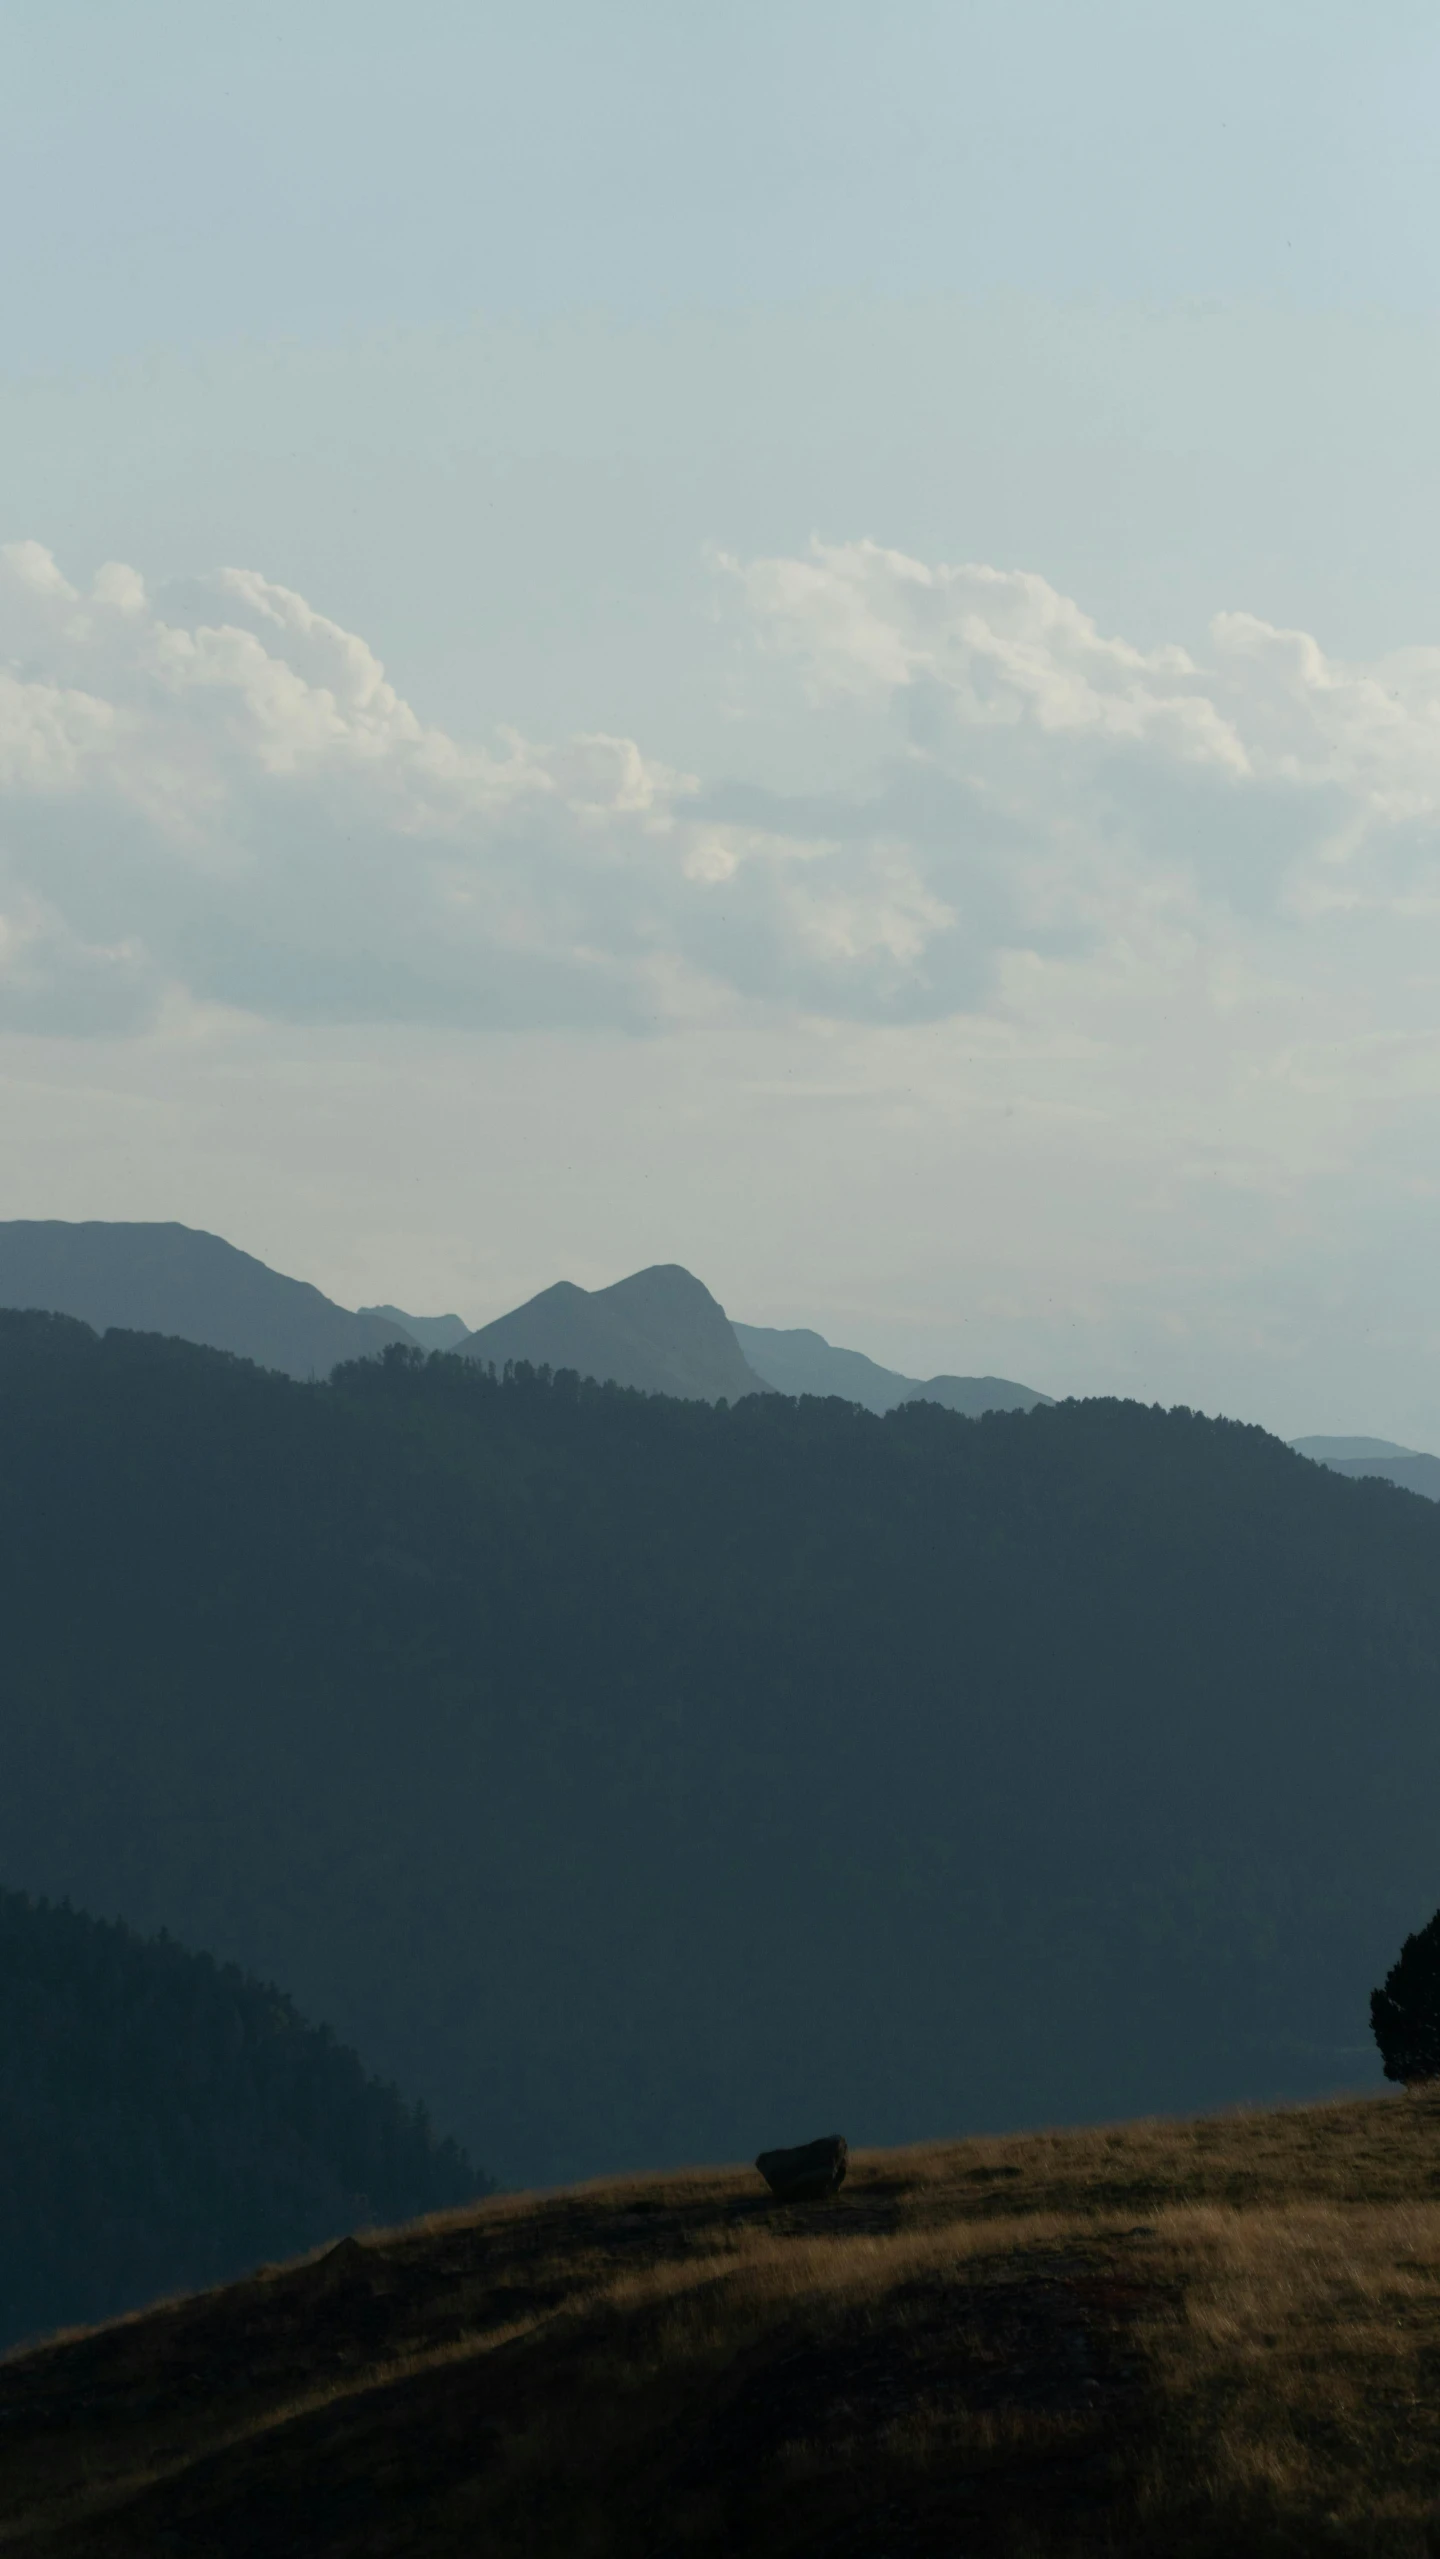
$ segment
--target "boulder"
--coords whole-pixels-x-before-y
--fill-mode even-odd
[[[768,2150],[758,2155],[755,2166],[779,2201],[794,2202],[826,2199],[836,2194],[846,2175],[849,2147],[842,2136],[823,2137],[800,2146]]]

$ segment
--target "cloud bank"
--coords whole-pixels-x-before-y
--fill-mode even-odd
[[[817,700],[852,701],[891,719],[890,746],[861,781],[800,793],[675,772],[628,738],[474,744],[430,727],[395,691],[368,645],[257,572],[234,570],[150,593],[136,570],[110,564],[80,593],[36,542],[0,550],[0,1027],[68,1033],[143,1030],[177,997],[277,1021],[643,1028],[754,1011],[873,1022],[926,1021],[995,1004],[1018,963],[1261,955],[1273,967],[1307,935],[1378,918],[1409,932],[1440,908],[1440,651],[1415,648],[1360,667],[1329,660],[1314,639],[1234,612],[1217,618],[1203,662],[1176,645],[1147,649],[1110,634],[1038,576],[989,566],[933,567],[865,542],[814,546],[807,556],[723,565],[768,706],[803,725]]]

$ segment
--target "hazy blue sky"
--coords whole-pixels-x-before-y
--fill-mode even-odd
[[[1112,1387],[1246,1413],[1285,1429],[1366,1429],[1440,1446],[1440,157],[1440,27],[1416,5],[894,5],[247,7],[10,1],[0,57],[0,1214],[175,1216],[213,1227],[336,1293],[489,1316],[561,1274],[594,1284],[656,1258],[682,1258],[750,1321],[806,1321],[909,1368],[1001,1369],[1057,1392]]]

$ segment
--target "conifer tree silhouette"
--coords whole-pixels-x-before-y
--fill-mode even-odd
[[[1371,1994],[1371,2022],[1387,2078],[1409,2086],[1440,2078],[1440,1915],[1438,1911],[1422,1930],[1407,1937],[1382,1987]]]

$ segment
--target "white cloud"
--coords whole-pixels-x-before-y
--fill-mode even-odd
[[[1145,857],[1160,864],[1186,841],[1185,823],[1158,824],[1149,794],[1162,774],[1178,807],[1187,781],[1228,785],[1231,805],[1261,807],[1287,851],[1287,885],[1305,903],[1323,890],[1389,905],[1402,875],[1432,892],[1440,879],[1429,831],[1440,813],[1440,648],[1410,648],[1358,667],[1329,659],[1314,638],[1235,611],[1215,617],[1205,664],[1175,645],[1146,651],[1100,632],[1091,618],[1038,575],[978,565],[933,568],[866,541],[812,547],[809,556],[729,564],[766,646],[798,666],[813,694],[887,695],[907,712],[915,751],[973,778],[1003,779],[1017,806],[1033,812],[1057,786],[1084,784],[1108,800],[1111,847],[1130,841],[1142,820]]]
[[[752,611],[777,644],[805,660],[817,686],[856,691],[933,687],[966,727],[1010,727],[1029,720],[1043,732],[1092,736],[1130,743],[1153,739],[1180,757],[1242,773],[1249,769],[1245,750],[1184,650],[1170,647],[1147,653],[1099,634],[1089,617],[1037,575],[976,565],[933,569],[868,541],[836,546],[816,543],[807,559],[763,560],[739,571]]]
[[[486,1025],[653,1025],[742,1007],[864,1020],[925,1020],[1004,1000],[1017,957],[1129,956],[1160,972],[1208,953],[1217,979],[1295,965],[1295,938],[1337,911],[1414,919],[1440,908],[1440,651],[1412,650],[1361,668],[1328,661],[1314,640],[1235,613],[1217,620],[1204,664],[1177,646],[1145,650],[1110,635],[1038,576],[983,566],[937,569],[861,541],[734,568],[773,709],[803,724],[806,694],[862,698],[894,709],[894,745],[865,783],[803,796],[679,774],[624,737],[474,745],[423,723],[364,642],[256,572],[229,570],[150,595],[135,569],[112,563],[80,593],[37,543],[0,552],[0,1021],[26,1028],[142,1027],[175,995],[275,1019]]]

